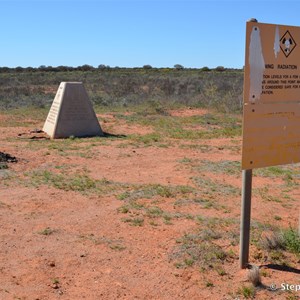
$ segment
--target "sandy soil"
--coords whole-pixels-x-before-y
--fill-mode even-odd
[[[223,230],[224,237],[216,241],[226,251],[230,250],[233,255],[221,263],[226,273],[221,275],[213,268],[201,271],[199,265],[176,267],[176,252],[179,246],[178,241],[184,234],[203,229],[203,224],[195,221],[194,216],[201,215],[207,218],[240,220],[240,195],[214,194],[213,203],[227,208],[206,208],[191,201],[179,206],[175,203],[185,203],[185,195],[154,195],[150,199],[142,195],[138,201],[146,205],[158,207],[167,213],[193,216],[173,218],[169,223],[161,217],[149,217],[145,210],[130,209],[127,213],[120,211],[126,201],[121,199],[120,194],[133,191],[138,186],[189,186],[199,190],[193,178],[200,175],[196,165],[201,161],[219,162],[223,160],[237,161],[241,159],[241,138],[192,141],[170,141],[168,148],[155,145],[145,146],[120,138],[87,139],[71,145],[62,140],[49,142],[42,133],[29,132],[34,128],[42,128],[43,123],[39,122],[32,127],[0,127],[1,151],[17,157],[18,163],[8,163],[8,169],[0,170],[0,235],[1,239],[0,256],[0,299],[179,299],[244,299],[238,291],[241,287],[250,285],[247,279],[248,270],[239,270],[239,244],[232,244],[225,236],[228,227],[220,226],[217,230]],[[265,254],[252,245],[250,251],[250,262],[260,266],[265,275],[262,279],[264,285],[256,290],[256,299],[299,299],[300,292],[269,291],[267,287],[274,283],[279,287],[281,283],[299,284],[300,266],[294,255],[285,252],[285,259],[291,268],[272,263]],[[272,224],[285,228],[298,225],[300,188],[296,185],[287,193],[292,198],[286,206],[278,201],[263,201],[261,193],[253,192],[252,219],[265,224]],[[37,181],[32,172],[50,171],[69,176],[76,174],[86,174],[92,179],[114,184],[110,192],[64,190],[47,183]],[[150,128],[118,122],[111,113],[99,116],[107,121],[101,124],[104,130],[116,135],[137,134],[142,135],[153,132]],[[283,179],[256,176],[253,180],[253,188],[260,191],[267,187],[271,187],[271,194],[281,196]],[[241,189],[241,176],[203,170],[200,176],[222,184],[228,184]],[[171,113],[175,116],[188,116],[207,113],[202,110],[181,110]],[[129,218],[143,218],[143,226],[134,226],[125,220]],[[234,223],[229,229],[239,233],[239,223]],[[198,146],[205,144],[206,148],[188,146],[192,144]],[[0,114],[1,122],[9,117]],[[281,217],[274,221],[275,215]]]

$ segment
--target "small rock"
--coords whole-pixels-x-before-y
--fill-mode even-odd
[[[55,267],[55,263],[56,262],[52,261],[47,264],[51,267]]]
[[[58,289],[59,287],[58,283],[54,283],[50,286],[54,289]]]

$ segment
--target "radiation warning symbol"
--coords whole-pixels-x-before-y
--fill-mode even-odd
[[[280,40],[280,47],[285,56],[288,57],[292,52],[296,46],[297,45],[295,41],[289,31],[287,30]]]

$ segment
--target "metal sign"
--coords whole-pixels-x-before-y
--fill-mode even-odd
[[[255,22],[247,22],[246,33],[245,69],[244,86],[244,108],[243,131],[242,164],[243,170],[276,165],[300,162],[300,108],[300,27],[259,23]]]

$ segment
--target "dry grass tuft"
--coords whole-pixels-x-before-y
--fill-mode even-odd
[[[253,286],[257,287],[257,286],[261,285],[261,280],[260,271],[258,266],[252,265],[248,272],[248,276],[247,274],[248,279],[253,285]]]

